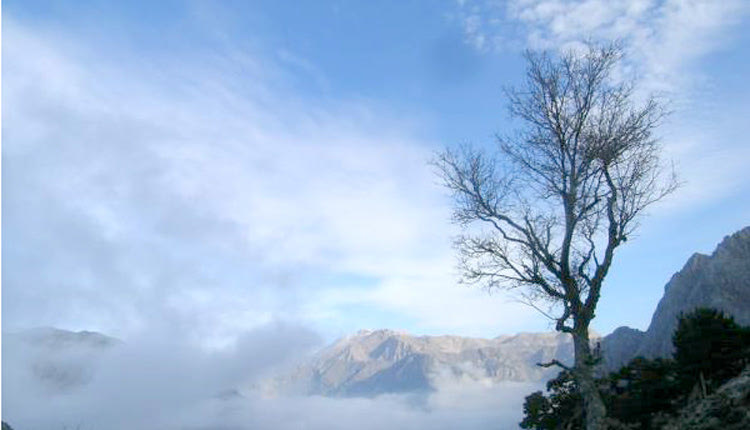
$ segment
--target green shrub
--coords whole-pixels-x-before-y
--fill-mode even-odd
[[[725,382],[739,374],[750,361],[750,328],[743,328],[736,324],[733,319],[714,309],[699,308],[689,313],[680,315],[678,325],[673,337],[675,351],[673,360],[660,358],[653,360],[637,357],[619,370],[598,381],[608,412],[608,417],[627,427],[646,430],[660,428],[652,423],[654,416],[666,417],[673,413],[687,401],[691,394],[697,389],[708,394]],[[547,396],[540,391],[527,396],[524,406],[524,418],[520,425],[523,429],[547,430],[571,428],[583,428],[583,409],[582,400],[571,372],[564,371],[547,384]]]

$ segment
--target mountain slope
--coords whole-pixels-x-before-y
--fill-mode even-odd
[[[745,430],[750,428],[750,366],[745,368],[741,374],[725,383],[714,393],[703,399],[698,398],[693,399],[674,416],[666,416],[666,422],[660,423],[659,429],[668,430]]]
[[[540,381],[554,373],[556,369],[542,369],[535,364],[555,358],[562,361],[570,361],[572,357],[572,343],[567,335],[554,333],[522,334],[491,339],[469,338],[454,336],[415,336],[391,330],[361,331],[354,335],[343,338],[319,353],[307,364],[299,367],[291,374],[274,381],[273,389],[280,391],[333,396],[372,396],[385,393],[404,392],[424,392],[433,390],[441,382],[467,379],[491,383],[502,381]]]
[[[658,305],[648,329],[644,332],[626,327],[620,327],[604,339],[602,345],[607,368],[612,371],[636,356],[643,356],[648,358],[672,356],[672,335],[677,325],[678,317],[681,312],[688,312],[698,307],[707,307],[719,309],[732,316],[740,325],[750,325],[750,226],[724,238],[710,256],[697,253],[692,256],[681,270],[675,274],[665,286],[665,293]]]

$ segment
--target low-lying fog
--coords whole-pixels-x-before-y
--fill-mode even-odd
[[[339,429],[427,428],[432,429],[515,428],[522,417],[523,396],[540,388],[540,384],[522,383],[487,384],[438,382],[436,391],[428,395],[384,395],[374,398],[329,398],[317,396],[291,396],[273,395],[263,391],[263,381],[300,361],[321,344],[317,334],[301,327],[275,323],[248,332],[230,347],[210,351],[191,345],[172,332],[125,340],[113,347],[67,346],[33,343],[21,335],[4,335],[2,417],[17,430],[160,429]]]

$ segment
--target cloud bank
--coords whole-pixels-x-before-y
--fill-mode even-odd
[[[311,322],[337,334],[359,328],[357,307],[373,314],[400,314],[399,324],[434,332],[478,332],[504,324],[512,332],[536,316],[523,306],[455,285],[448,204],[428,164],[433,148],[419,137],[418,124],[389,116],[372,104],[355,100],[328,101],[299,98],[284,80],[292,71],[252,50],[230,46],[148,55],[124,46],[114,47],[6,16],[4,21],[3,216],[4,220],[3,323],[10,329],[41,325],[98,330],[122,337],[148,330],[166,320],[192,334],[194,341],[221,346],[243,331],[277,319]]]
[[[368,311],[405,314],[407,322],[439,332],[497,325],[511,315],[519,326],[530,312],[519,305],[504,312],[483,293],[454,286],[447,206],[427,164],[432,152],[405,119],[391,118],[358,101],[330,103],[297,99],[282,81],[285,71],[252,52],[224,50],[211,54],[200,52],[186,58],[149,58],[125,51],[110,58],[101,47],[4,17],[3,325],[5,330],[44,325],[100,331],[123,338],[124,344],[102,354],[80,351],[53,352],[6,340],[3,352],[3,418],[17,429],[282,429],[483,428],[506,421],[512,427],[520,418],[522,397],[537,386],[516,383],[501,387],[446,385],[430,397],[386,396],[373,399],[337,399],[318,397],[268,397],[256,388],[267,375],[300,359],[320,338],[308,327],[352,331]],[[43,360],[46,375],[60,375],[56,368],[84,369],[86,383],[52,390],[28,364]]]
[[[134,428],[175,429],[346,429],[353,428],[374,429],[393,428],[478,429],[492,427],[513,428],[521,417],[523,396],[539,388],[539,384],[511,383],[492,386],[479,383],[441,383],[437,391],[429,396],[385,395],[374,398],[344,398],[268,396],[257,388],[265,377],[293,363],[316,343],[315,335],[303,327],[274,323],[259,327],[244,334],[235,345],[209,352],[180,341],[178,337],[166,338],[162,335],[142,336],[117,345],[105,351],[92,351],[83,344],[53,350],[26,342],[23,337],[5,336],[8,341],[3,360],[3,419],[18,429],[130,429]],[[68,371],[79,363],[91,369],[91,377],[83,384],[55,388],[33,371],[40,361]]]

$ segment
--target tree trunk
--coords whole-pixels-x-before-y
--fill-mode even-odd
[[[589,342],[588,328],[576,330],[573,334],[575,360],[574,375],[582,397],[584,405],[585,421],[587,430],[605,430],[606,409],[593,375],[593,369],[591,350]]]

